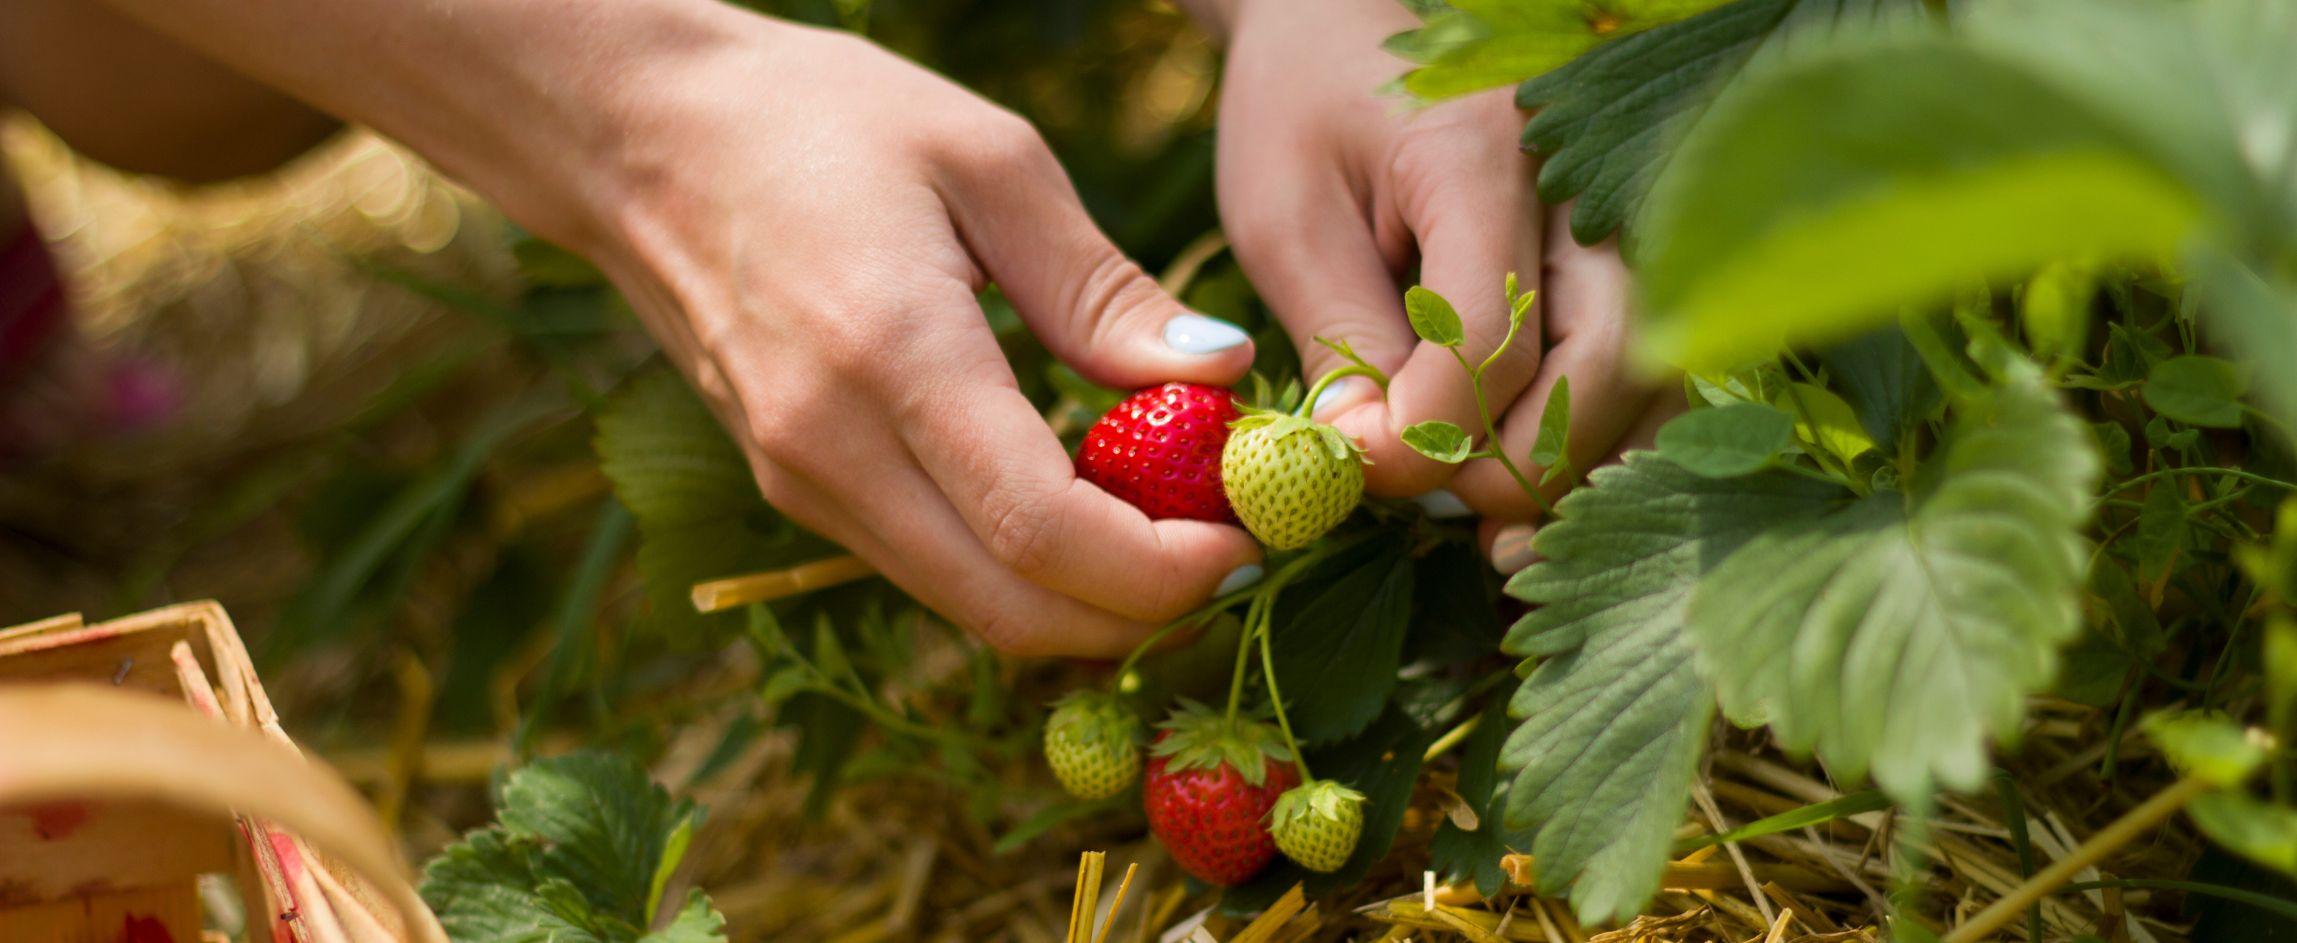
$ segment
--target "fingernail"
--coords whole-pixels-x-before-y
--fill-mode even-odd
[[[1457,495],[1447,489],[1438,489],[1411,499],[1417,504],[1433,519],[1451,519],[1469,516],[1473,512]]]
[[[1491,554],[1494,567],[1501,573],[1510,575],[1527,567],[1538,559],[1532,547],[1532,539],[1536,529],[1532,525],[1518,524],[1501,529],[1495,536]]]
[[[1356,387],[1359,378],[1348,377],[1330,383],[1317,397],[1310,411],[1311,416],[1320,416],[1331,406],[1347,397]]]
[[[1214,596],[1223,596],[1242,589],[1259,581],[1263,575],[1263,568],[1255,564],[1246,564],[1235,569],[1223,579],[1216,589]]]
[[[1250,338],[1241,328],[1229,322],[1194,313],[1185,313],[1169,320],[1163,328],[1163,339],[1168,346],[1183,353],[1206,354],[1228,350],[1246,344]]]

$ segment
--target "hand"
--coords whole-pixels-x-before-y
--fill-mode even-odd
[[[1432,510],[1519,521],[1532,519],[1540,508],[1496,462],[1478,461],[1460,470],[1419,456],[1399,441],[1403,428],[1434,418],[1457,423],[1482,439],[1478,404],[1461,366],[1449,351],[1416,341],[1402,310],[1398,280],[1417,261],[1421,282],[1452,301],[1463,317],[1468,362],[1480,362],[1506,333],[1505,274],[1512,271],[1543,296],[1516,341],[1484,377],[1486,404],[1502,428],[1502,446],[1532,480],[1541,473],[1527,461],[1541,411],[1558,378],[1570,375],[1574,410],[1570,453],[1580,469],[1610,451],[1644,412],[1651,390],[1631,377],[1624,354],[1626,275],[1614,249],[1579,247],[1532,196],[1532,164],[1516,147],[1523,120],[1503,89],[1423,108],[1378,90],[1406,65],[1378,48],[1383,39],[1417,22],[1393,0],[1239,0],[1223,10],[1197,4],[1209,18],[1232,13],[1218,156],[1220,207],[1240,261],[1300,345],[1311,376],[1339,362],[1310,337],[1343,338],[1393,377],[1384,400],[1370,382],[1351,381],[1317,410],[1358,439],[1369,452],[1368,489],[1382,495],[1413,496],[1451,485],[1423,500]]]
[[[1008,653],[1107,657],[1123,654],[1160,624],[1204,602],[1226,578],[1258,560],[1257,546],[1238,528],[1191,521],[1156,521],[1074,476],[1069,457],[1018,387],[974,295],[994,280],[1053,353],[1096,382],[1126,389],[1168,380],[1231,384],[1250,367],[1251,344],[1235,327],[1186,313],[1094,228],[1053,156],[1024,121],[858,38],[747,18],[735,41],[651,81],[632,113],[641,119],[611,180],[632,185],[607,211],[603,244],[593,249],[676,361],[742,444],[767,499],[795,520],[849,547],[910,593]]]

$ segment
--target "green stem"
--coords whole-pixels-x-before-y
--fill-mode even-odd
[[[2286,899],[2230,886],[2208,883],[2171,880],[2143,879],[2119,879],[2070,883],[2059,889],[2065,893],[2110,888],[2179,891],[2190,894],[2201,894],[2238,902],[2278,914],[2287,919],[2297,919],[2297,904]]]
[[[955,730],[922,724],[898,715],[887,709],[873,697],[866,697],[849,690],[832,681],[826,684],[813,686],[805,689],[829,696],[860,712],[881,726],[900,731],[919,738],[961,748],[972,753],[986,753],[991,745],[988,741],[970,738]]]
[[[1225,715],[1227,722],[1233,725],[1240,705],[1247,665],[1252,648],[1252,636],[1261,614],[1272,595],[1263,593],[1255,596],[1247,612],[1239,639],[1237,653]]]
[[[1274,667],[1270,634],[1264,625],[1259,633],[1259,644],[1263,672],[1273,710],[1286,743],[1291,751],[1303,785],[1313,783],[1314,779],[1291,729],[1278,686],[1277,676]],[[1269,614],[1264,610],[1262,614],[1263,623],[1269,620]]]
[[[2238,480],[2270,486],[2289,491],[2297,491],[2297,483],[2290,482],[2233,468],[2214,466],[2194,466],[2163,469],[2126,479],[2105,490],[2098,498],[2103,498],[2145,483],[2179,475],[2220,475]]]
[[[1353,376],[1368,376],[1384,388],[1388,381],[1387,376],[1376,368],[1363,364],[1352,364],[1329,372],[1316,381],[1295,409],[1294,415],[1305,418],[1311,413],[1320,394],[1334,382]]]
[[[1793,461],[1774,461],[1770,467],[1796,474],[1809,479],[1839,486],[1845,485],[1844,481],[1824,472],[1805,467]]]
[[[1521,471],[1507,455],[1501,442],[1482,382],[1482,368],[1470,364],[1457,347],[1448,349],[1468,375],[1481,424],[1492,455],[1527,494],[1532,497],[1545,516],[1552,516],[1554,510],[1547,498]]]
[[[1941,938],[1941,943],[1976,943],[1989,937],[2041,899],[2072,881],[2079,873],[2154,828],[2211,787],[2206,781],[2190,776],[2163,790],[2101,829],[2066,855],[2014,888],[1999,899]]]
[[[1480,377],[1482,373],[1490,368],[1509,347],[1516,336],[1524,320],[1519,317],[1510,317],[1509,327],[1501,341],[1480,364],[1471,371],[1471,375]],[[1511,298],[1510,305],[1514,304]]]
[[[1120,664],[1113,677],[1112,683],[1121,687],[1123,680],[1132,670],[1140,658],[1153,649],[1166,638],[1183,625],[1192,624],[1198,620],[1193,615],[1174,620],[1161,627],[1134,648]]]

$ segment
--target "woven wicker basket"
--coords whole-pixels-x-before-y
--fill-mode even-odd
[[[444,943],[444,933],[413,891],[405,865],[364,800],[329,769],[303,758],[283,732],[236,632],[221,606],[208,602],[175,606],[91,626],[69,615],[0,631],[0,942],[13,943],[184,943],[230,939],[203,927],[201,875],[226,875],[237,885],[250,943]]]

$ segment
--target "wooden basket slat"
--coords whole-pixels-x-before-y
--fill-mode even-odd
[[[123,940],[149,940],[157,937],[151,931],[154,924],[165,931],[169,940],[202,940],[200,911],[196,885],[188,882],[81,896],[0,910],[0,939],[10,943],[119,943]],[[140,924],[130,934],[130,921]]]
[[[246,906],[249,943],[367,943],[408,939],[408,928],[383,895],[298,839],[248,817],[206,818],[151,803],[82,804],[89,815],[68,837],[44,834],[34,816],[0,809],[0,943],[116,943],[126,910],[105,910],[114,897],[167,918],[173,940],[202,940],[195,874],[219,872],[235,875]],[[159,695],[293,749],[227,614],[212,601],[176,605],[90,626],[72,614],[0,630],[0,686],[24,683],[97,682]]]

